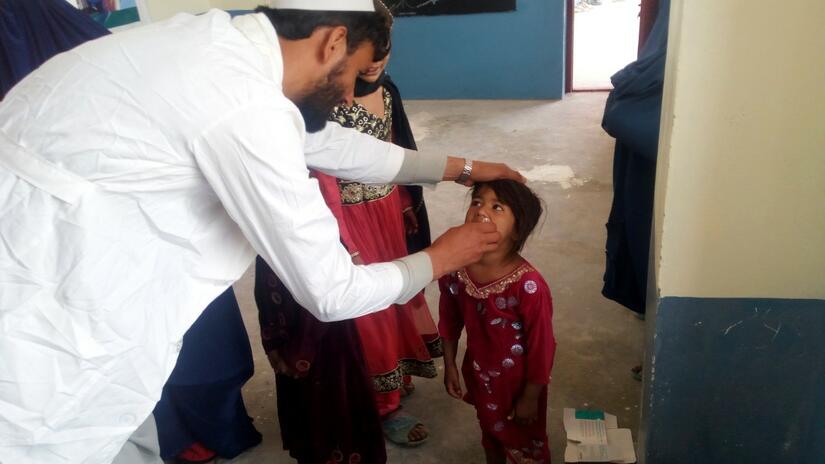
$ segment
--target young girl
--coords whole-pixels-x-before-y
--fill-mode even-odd
[[[439,282],[441,292],[439,329],[444,342],[445,386],[451,396],[461,400],[462,393],[456,361],[457,348],[462,329],[467,330],[467,349],[462,368],[467,391],[462,398],[476,408],[482,431],[482,440],[488,464],[518,463],[550,463],[550,457],[546,429],[547,392],[555,349],[555,342],[552,327],[552,303],[549,287],[539,273],[519,253],[542,214],[541,202],[528,187],[513,181],[495,181],[475,185],[465,222],[493,222],[502,236],[498,249],[485,255],[480,262],[456,273],[443,277]]]
[[[427,440],[429,432],[419,419],[401,408],[401,398],[414,392],[412,377],[434,378],[438,374],[432,358],[441,356],[441,341],[423,292],[404,304],[393,305],[386,310],[356,319],[355,324],[359,333],[368,373],[373,380],[375,404],[381,416],[385,435],[393,443],[404,446],[419,446]],[[340,196],[341,214],[338,218],[340,227],[349,230],[354,247],[365,264],[395,260],[429,244],[429,231],[421,193],[403,186],[367,184],[338,180],[331,194]],[[359,75],[353,103],[336,106],[330,117],[331,121],[407,148],[415,148],[415,143],[398,89],[385,71],[390,55],[389,50],[387,55]],[[322,182],[321,191],[328,196],[327,187]]]

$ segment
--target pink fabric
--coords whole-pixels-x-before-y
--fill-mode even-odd
[[[401,397],[399,389],[388,393],[381,393],[375,392],[374,395],[375,402],[380,416],[385,417],[399,409],[401,404],[400,403]]]
[[[438,331],[422,292],[405,305],[393,305],[385,310],[356,319],[356,326],[362,343],[368,374],[372,376],[385,376],[406,365],[401,361],[424,363],[431,362],[431,355],[426,343],[438,339]],[[380,199],[353,204],[342,204],[337,179],[317,172],[312,174],[317,178],[323,195],[339,223],[342,239],[351,251],[358,251],[358,262],[366,264],[391,261],[407,255],[405,232],[399,190],[395,187],[390,194]],[[382,416],[392,412],[400,406],[400,395],[397,389],[391,392],[376,392],[376,402]],[[401,374],[411,374],[402,369]]]

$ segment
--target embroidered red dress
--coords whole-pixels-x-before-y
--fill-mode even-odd
[[[400,406],[400,390],[409,375],[434,379],[437,373],[432,357],[441,355],[440,338],[423,293],[405,304],[392,306],[386,310],[356,319],[356,326],[360,336],[368,372],[372,378],[376,393],[376,400],[381,416],[391,413]],[[342,209],[339,224],[349,232],[355,250],[364,264],[392,261],[407,255],[406,235],[402,213],[409,200],[409,195],[403,195],[403,188],[392,185],[373,185],[337,180],[338,192],[328,192],[330,183],[322,182],[320,186],[325,196],[340,194]],[[391,140],[392,114],[392,96],[384,88],[384,115],[374,115],[358,102],[351,106],[341,105],[333,110],[330,120],[386,141]]]
[[[547,387],[543,389],[539,404],[539,420],[530,426],[521,426],[507,419],[526,383],[549,385],[555,349],[555,342],[552,326],[552,301],[549,287],[540,274],[526,262],[508,276],[494,282],[482,285],[472,280],[465,270],[440,278],[439,283],[441,292],[439,329],[443,340],[459,340],[463,328],[467,330],[467,350],[461,367],[467,390],[464,400],[475,406],[482,431],[482,443],[485,448],[504,451],[511,463],[550,463],[550,457],[546,429]]]

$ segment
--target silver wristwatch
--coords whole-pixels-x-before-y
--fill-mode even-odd
[[[473,159],[465,159],[465,163],[462,172],[459,177],[455,181],[456,183],[463,184],[467,182],[470,178],[472,172],[473,166]]]

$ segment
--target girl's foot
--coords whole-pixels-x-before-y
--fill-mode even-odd
[[[408,384],[404,384],[401,389],[400,394],[401,398],[406,398],[410,396],[415,392],[416,388],[414,384],[410,383]]]
[[[421,442],[425,441],[428,437],[428,431],[423,424],[419,423],[415,427],[408,436],[409,440],[413,442]]]
[[[387,416],[383,421],[383,426],[385,435],[389,441],[400,446],[413,447],[419,446],[426,442],[428,436],[428,432],[424,425],[416,418],[404,412],[399,410]]]

